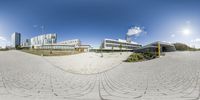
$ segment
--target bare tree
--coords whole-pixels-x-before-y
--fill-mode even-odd
[[[103,57],[102,48],[103,50],[103,45],[102,43],[100,47],[101,57]]]
[[[114,46],[112,44],[112,54],[114,51]]]
[[[120,51],[120,56],[122,53],[122,44],[119,45]]]

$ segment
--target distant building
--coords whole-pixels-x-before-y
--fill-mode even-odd
[[[47,34],[41,35],[31,38],[31,46],[38,46],[51,44],[55,44],[57,41],[57,36],[54,32],[53,34]]]
[[[89,52],[92,47],[89,45],[80,45],[77,47],[75,47],[75,50],[81,52]]]
[[[31,40],[29,39],[27,39],[22,43],[22,47],[30,47],[31,45]]]
[[[51,49],[56,50],[74,50],[82,52],[86,52],[89,51],[89,50],[91,46],[89,45],[82,45],[80,40],[78,39],[76,39],[68,40],[57,43],[57,36],[54,32],[53,34],[47,34],[41,35],[34,37],[29,40],[27,40],[22,44],[24,47],[28,47],[28,46],[32,48],[35,49],[43,49],[47,50]],[[30,46],[29,45],[30,42]]]
[[[20,46],[21,42],[21,34],[17,32],[15,32],[11,35],[12,47],[15,48],[17,47]]]
[[[56,50],[74,50],[75,49],[74,45],[60,44],[55,44],[57,43],[53,44],[48,44],[40,45],[36,45],[35,44],[34,49],[38,49],[51,50],[49,49]]]
[[[81,45],[81,41],[78,39],[71,39],[73,40],[68,40],[60,42],[58,43],[61,44],[65,44],[69,45],[80,46]]]
[[[71,39],[73,40],[68,40],[60,42],[57,44],[62,44],[69,45],[73,46],[76,51],[84,52],[88,52],[91,47],[90,45],[82,45],[80,40],[78,39]]]
[[[56,50],[75,50],[81,52],[88,52],[90,50],[91,46],[89,45],[80,45],[76,46],[74,45],[62,44],[59,43],[55,44],[47,44],[34,46],[34,49],[38,49],[51,50],[49,49]]]
[[[116,40],[112,39],[104,39],[101,46],[102,46],[103,49],[108,49],[109,50],[113,49],[114,50],[118,50],[122,49],[123,50],[133,50],[142,46],[137,43],[132,41],[129,41],[120,39]]]
[[[78,39],[76,39],[68,40],[57,43],[57,35],[55,34],[46,34],[44,35],[40,35],[33,38],[31,38],[31,47],[35,49],[43,49],[47,50],[51,49],[56,50],[74,50],[82,52],[86,52],[89,51],[89,50],[91,46],[89,45],[82,45],[80,40]],[[23,44],[26,45],[26,43]]]

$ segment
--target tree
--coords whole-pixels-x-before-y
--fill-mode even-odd
[[[103,57],[102,48],[103,50],[103,45],[100,46],[101,57]]]
[[[16,45],[15,48],[18,50],[22,49],[20,45]]]
[[[112,52],[113,54],[114,47],[112,44]]]
[[[119,45],[120,50],[121,54],[120,52],[120,56],[122,53],[122,44]]]

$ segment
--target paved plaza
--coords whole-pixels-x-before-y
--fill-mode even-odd
[[[162,57],[148,61],[132,63],[123,62],[131,53],[124,52],[121,56],[120,53],[104,53],[102,58],[100,53],[85,53],[67,56],[57,57],[46,57],[38,56],[18,51],[13,50],[9,51],[0,51],[0,100],[132,100],[136,99],[141,100],[200,100],[200,52],[171,52]]]

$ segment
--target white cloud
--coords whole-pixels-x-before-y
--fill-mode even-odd
[[[8,40],[4,37],[0,36],[0,42],[5,41],[6,41]]]
[[[5,46],[10,44],[10,43],[5,37],[1,36],[0,37],[0,47],[5,47]]]
[[[129,28],[127,33],[125,33],[129,36],[133,36],[132,35],[138,36],[142,33],[147,33],[140,27],[134,26],[136,27],[131,27],[130,30]]]

